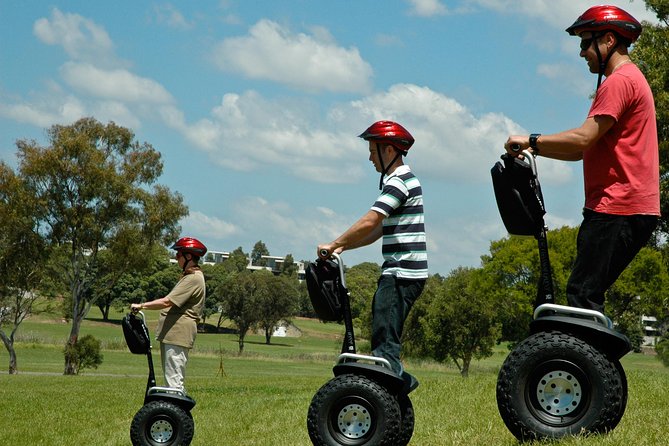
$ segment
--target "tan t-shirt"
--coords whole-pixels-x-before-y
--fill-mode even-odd
[[[201,271],[197,270],[192,273],[184,275],[166,297],[174,304],[161,312],[156,332],[158,341],[192,349],[197,332],[197,324],[203,312],[206,294],[204,275]]]

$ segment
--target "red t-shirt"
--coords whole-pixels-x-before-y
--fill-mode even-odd
[[[641,71],[632,62],[622,65],[601,84],[591,107],[588,117],[603,115],[612,116],[616,122],[583,156],[585,195],[585,207],[597,212],[621,215],[643,214],[650,215],[660,215],[659,184],[659,159],[655,107],[651,90]]]

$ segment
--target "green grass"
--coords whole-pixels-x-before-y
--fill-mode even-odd
[[[305,417],[312,395],[332,376],[331,367],[339,349],[342,330],[339,325],[299,319],[294,322],[303,331],[300,338],[273,338],[273,344],[265,345],[263,336],[253,335],[248,337],[244,355],[237,356],[236,336],[229,334],[199,334],[188,368],[187,389],[198,402],[192,412],[197,427],[192,445],[309,445]],[[118,323],[101,323],[93,310],[90,318],[84,322],[81,335],[91,333],[103,342],[104,363],[96,370],[85,370],[80,376],[63,376],[62,347],[71,326],[48,314],[32,318],[21,326],[17,346],[19,375],[0,374],[0,445],[128,445],[131,419],[141,406],[147,373],[146,357],[127,352]],[[421,385],[412,395],[417,423],[411,445],[422,446],[464,445],[507,446],[518,444],[498,415],[495,399],[496,374],[507,352],[501,346],[492,357],[473,363],[469,379],[462,379],[456,368],[430,362],[410,362],[407,367],[419,377]],[[619,426],[611,434],[567,439],[542,444],[593,446],[666,445],[669,434],[669,370],[653,357],[630,353],[622,361],[628,376],[630,398],[626,412]],[[8,356],[4,348],[0,352],[0,367],[6,371]],[[148,311],[150,328],[155,322],[158,314]],[[155,363],[160,377],[159,354],[155,352]],[[225,375],[219,374],[222,359]]]

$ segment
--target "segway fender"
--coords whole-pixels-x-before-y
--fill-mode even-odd
[[[618,360],[633,349],[628,338],[624,335],[611,329],[605,327],[599,323],[590,320],[564,316],[555,315],[553,316],[544,316],[533,320],[530,324],[530,330],[532,334],[540,332],[546,332],[554,330],[565,332],[573,335],[596,348],[611,359]]]
[[[392,370],[378,365],[355,362],[345,362],[334,365],[333,372],[336,377],[345,374],[354,374],[363,376],[378,383],[388,390],[393,395],[399,394],[405,385],[404,380]]]

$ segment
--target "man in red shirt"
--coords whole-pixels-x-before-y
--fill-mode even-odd
[[[618,7],[605,5],[589,8],[567,30],[568,34],[581,37],[580,54],[587,62],[590,72],[598,74],[597,91],[586,120],[580,127],[551,135],[532,134],[528,136],[511,135],[504,146],[509,154],[518,155],[511,148],[529,149],[533,154],[560,160],[574,161],[583,160],[585,194],[584,217],[577,239],[577,257],[567,285],[567,298],[570,305],[600,311],[604,309],[605,293],[649,239],[657,224],[660,210],[658,142],[654,101],[651,90],[644,76],[628,55],[628,48],[640,35],[642,27],[634,17]]]

